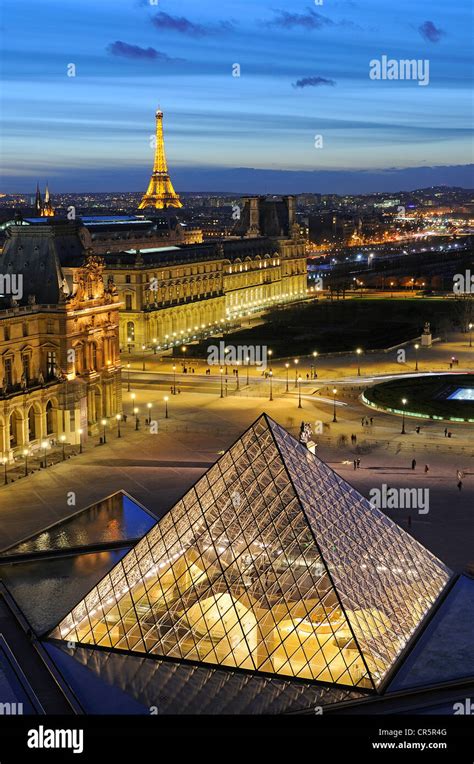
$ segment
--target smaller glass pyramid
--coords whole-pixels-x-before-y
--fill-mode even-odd
[[[452,575],[446,567],[272,420],[263,414],[216,463],[54,630],[51,636],[80,643],[349,686],[376,689]]]

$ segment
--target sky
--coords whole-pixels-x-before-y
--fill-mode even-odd
[[[396,0],[290,0],[97,0],[4,0],[1,23],[3,88],[2,99],[2,192],[27,192],[48,181],[52,191],[145,191],[153,162],[152,134],[156,107],[163,109],[166,149],[171,177],[178,191],[235,191],[243,193],[296,193],[301,190],[328,193],[391,191],[441,184],[474,187],[472,168],[472,0]],[[370,79],[371,61],[413,59],[429,67],[429,84],[421,85],[418,80]]]

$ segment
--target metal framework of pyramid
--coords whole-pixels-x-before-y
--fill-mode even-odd
[[[262,415],[50,634],[59,639],[177,659],[376,690],[452,576],[447,567],[266,415]]]

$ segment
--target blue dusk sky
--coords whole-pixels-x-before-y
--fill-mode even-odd
[[[472,0],[396,0],[291,0],[200,0],[4,0],[1,27],[3,40],[2,151],[2,192],[27,192],[48,181],[52,191],[140,191],[146,188],[154,157],[150,142],[157,105],[163,109],[167,155],[172,179],[178,191],[206,190],[266,193],[391,191],[438,184],[472,186]],[[429,60],[429,83],[424,86],[413,80],[370,79],[370,60],[383,58]],[[239,64],[240,76],[232,76]]]

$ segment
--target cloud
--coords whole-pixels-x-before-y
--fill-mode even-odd
[[[437,28],[432,21],[427,20],[423,24],[419,26],[418,30],[420,34],[425,40],[429,42],[436,43],[440,41],[441,37],[447,34],[441,28]]]
[[[335,86],[336,82],[333,80],[320,77],[306,77],[298,80],[293,85],[294,88],[317,87],[322,85]]]
[[[275,11],[280,15],[268,24],[271,26],[275,26],[288,29],[299,27],[306,29],[320,29],[326,26],[333,26],[334,22],[311,9],[307,9],[305,13],[292,13],[281,10]]]
[[[125,58],[137,60],[157,60],[171,62],[181,61],[184,59],[171,58],[166,54],[159,51],[152,47],[144,48],[136,45],[132,45],[122,41],[115,41],[107,46],[107,51],[112,55]]]
[[[153,24],[157,29],[170,31],[192,37],[202,37],[229,31],[233,30],[233,26],[232,22],[222,21],[214,25],[207,25],[197,24],[184,17],[172,16],[164,12],[160,12],[151,18]]]

